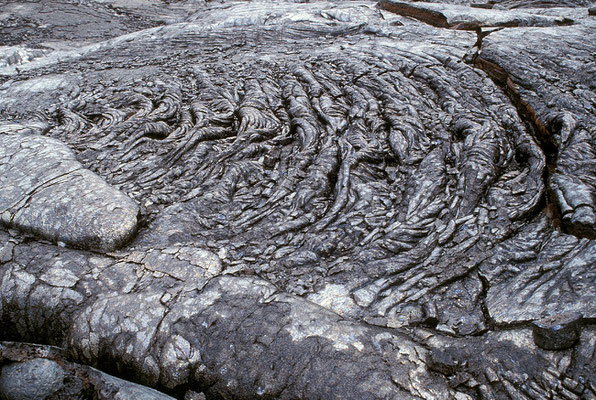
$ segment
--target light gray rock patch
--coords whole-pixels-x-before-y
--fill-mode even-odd
[[[118,247],[128,241],[136,233],[138,207],[128,196],[110,186],[101,178],[90,171],[83,168],[69,148],[59,141],[38,135],[7,134],[0,136],[0,223],[8,227],[12,227],[33,233],[54,242],[61,242],[76,247],[109,251]]]

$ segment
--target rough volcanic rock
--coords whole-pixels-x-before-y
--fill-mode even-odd
[[[164,24],[74,48],[51,50],[0,68],[0,150],[8,154],[18,141],[45,140],[48,154],[65,154],[54,163],[72,165],[87,175],[76,183],[92,197],[71,195],[68,223],[80,223],[85,233],[102,221],[121,227],[105,203],[131,204],[129,215],[141,214],[137,235],[127,244],[100,231],[92,245],[35,232],[68,244],[66,248],[34,240],[20,229],[0,230],[0,307],[1,339],[56,344],[74,361],[184,397],[203,392],[207,399],[284,398],[424,398],[428,399],[589,398],[596,396],[594,370],[595,260],[594,221],[593,49],[594,24],[585,7],[516,10],[529,2],[502,2],[495,10],[423,4],[406,4],[422,12],[414,19],[368,2],[258,2],[162,6]],[[531,323],[567,313],[581,313],[581,338],[567,349],[551,352],[535,345]],[[13,172],[1,175],[3,188],[29,184],[16,176],[26,168],[44,176],[57,173],[47,159],[33,158]],[[30,208],[33,213],[52,209],[73,186],[68,180]],[[445,19],[437,27],[427,16],[439,14]],[[91,225],[88,210],[103,212]],[[115,201],[106,192],[133,199]],[[125,9],[143,15],[141,5]],[[54,210],[49,222],[61,223]],[[2,196],[22,196],[12,189]],[[1,166],[18,165],[8,158]]]
[[[6,264],[2,275],[3,325],[15,327],[14,337],[34,341],[50,336],[55,344],[68,346],[78,359],[123,374],[135,376],[148,385],[157,383],[171,390],[190,383],[206,389],[208,395],[226,397],[246,396],[259,392],[274,397],[312,397],[341,398],[347,396],[364,397],[383,392],[389,397],[414,398],[407,388],[414,387],[428,398],[448,398],[450,391],[440,379],[426,374],[424,365],[425,349],[401,334],[349,321],[301,298],[278,291],[273,285],[254,277],[211,276],[208,264],[193,265],[183,260],[188,249],[167,248],[160,252],[163,256],[157,264],[168,268],[159,272],[150,260],[138,260],[135,255],[117,259],[80,254],[75,258],[70,250],[51,251],[49,244],[42,258],[35,260],[30,248],[15,246],[13,261]],[[78,281],[60,287],[35,278],[38,273],[25,265],[52,265],[56,275],[78,277]],[[344,376],[352,376],[353,380],[347,381]],[[326,369],[331,362],[333,370]]]
[[[496,10],[456,5],[448,5],[436,3],[417,2],[413,3],[390,0],[380,0],[379,7],[388,11],[401,15],[415,18],[435,26],[454,29],[474,30],[479,28],[510,27],[524,26],[543,27],[572,24],[573,20],[559,16],[543,15],[517,11]]]
[[[439,354],[428,361],[435,371],[445,374],[451,387],[468,394],[473,398],[486,399],[513,398],[530,399],[541,399],[550,398],[579,400],[585,398],[593,398],[593,384],[594,352],[596,341],[593,328],[583,333],[577,345],[571,349],[555,351],[544,350],[534,344],[532,328],[488,332],[480,336],[461,338],[457,338],[441,335],[425,330],[419,330],[416,335],[432,348],[432,354]],[[444,368],[436,368],[439,364]]]
[[[0,399],[10,399],[59,400],[63,399],[134,400],[140,399],[147,400],[173,400],[174,398],[151,388],[117,378],[90,367],[71,362],[63,348],[25,343],[5,342],[0,342],[0,365],[4,364],[0,378]]]
[[[26,400],[49,399],[58,391],[62,389],[64,384],[64,371],[56,362],[44,359],[34,359],[20,363],[14,363],[3,366],[0,371],[0,391],[2,399],[11,400]]]
[[[438,0],[433,3],[471,6],[472,8],[494,9],[498,10],[505,9],[538,9],[582,7],[588,7],[593,3],[589,0],[516,0],[487,0]],[[412,2],[416,3],[417,1]]]
[[[52,241],[80,247],[111,251],[127,241],[136,233],[138,207],[130,198],[106,184],[101,178],[82,167],[70,149],[54,139],[36,135],[10,134],[0,134],[0,222],[7,227],[13,227],[36,234]]]
[[[596,246],[593,240],[582,239],[556,232],[549,232],[548,221],[544,218],[536,222],[529,224],[515,237],[507,240],[495,248],[494,254],[480,265],[479,270],[488,287],[485,304],[488,313],[496,324],[508,325],[571,312],[583,314],[588,318],[596,317],[593,304],[596,300],[596,272],[593,266],[596,265]]]
[[[160,18],[154,10],[156,7],[146,7],[140,12],[130,12],[130,8],[136,2],[123,2],[112,4],[107,1],[86,1],[76,2],[65,0],[57,0],[50,2],[24,2],[9,0],[0,5],[0,35],[4,38],[2,46],[26,45],[43,49],[66,48],[121,35],[134,31],[165,23],[164,18]],[[173,14],[170,18],[176,18]]]
[[[505,66],[511,78],[519,87],[520,94],[536,112],[536,116],[547,125],[555,149],[551,155],[553,168],[548,181],[552,199],[559,207],[564,228],[570,232],[593,238],[596,234],[596,156],[596,118],[594,77],[595,73],[594,46],[585,44],[595,40],[596,20],[583,14],[573,26],[544,28],[514,28],[492,33],[483,39],[481,57],[498,65]]]
[[[533,335],[535,343],[540,347],[547,350],[563,350],[572,347],[579,340],[581,332],[581,327],[582,315],[578,313],[563,313],[546,318],[539,321],[535,321],[533,327]]]

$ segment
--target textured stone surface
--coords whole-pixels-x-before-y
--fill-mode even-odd
[[[67,353],[61,348],[27,343],[7,342],[0,342],[0,365],[4,364],[0,378],[0,398],[12,399],[59,400],[65,399],[72,400],[76,399],[85,400],[89,399],[110,400],[114,399],[127,400],[145,399],[150,400],[173,400],[173,397],[145,386],[117,378],[90,367],[71,362]]]
[[[45,16],[56,40],[81,39],[75,46],[34,49],[51,34],[31,29],[31,37],[19,39],[19,29],[9,26],[2,31],[23,56],[0,66],[0,138],[8,138],[0,151],[6,152],[20,139],[46,140],[94,178],[80,180],[82,186],[99,181],[108,192],[126,193],[139,208],[138,234],[116,251],[69,241],[65,247],[35,240],[13,225],[0,231],[0,319],[2,339],[55,344],[74,361],[162,390],[179,398],[204,395],[208,399],[283,398],[371,398],[480,399],[595,398],[594,370],[596,282],[594,152],[594,20],[581,0],[562,3],[511,1],[453,6],[402,2],[410,14],[370,2],[290,2],[198,3],[187,1],[156,5],[110,0],[99,5],[93,19],[110,12],[123,31],[112,34],[98,28],[86,33]],[[579,312],[578,338],[569,349],[547,350],[535,344],[533,325],[549,318]],[[104,210],[111,197],[101,195],[82,205],[72,201],[72,213]],[[30,168],[50,174],[56,170],[38,156]],[[4,186],[28,184],[12,173],[0,175]],[[98,222],[117,220],[112,212],[84,227],[88,231]],[[52,201],[67,192],[70,187],[52,191]],[[128,14],[144,19],[125,22],[121,17]],[[52,3],[76,13],[68,2]],[[39,201],[30,210],[43,210]]]
[[[593,54],[594,46],[584,45],[596,29],[596,19],[584,15],[574,26],[538,29],[532,28],[514,28],[492,33],[483,39],[481,56],[485,59],[507,67],[513,81],[519,85],[521,96],[532,106],[540,120],[547,124],[556,148],[550,156],[553,160],[552,172],[548,180],[550,195],[559,208],[564,228],[570,232],[593,238],[596,234],[596,211],[594,207],[596,196],[596,102],[594,81],[595,69]]]
[[[379,2],[379,7],[388,11],[401,15],[415,18],[435,26],[454,29],[473,30],[481,28],[508,27],[528,26],[535,27],[546,27],[560,25],[570,25],[574,21],[566,17],[536,14],[528,12],[517,11],[495,10],[483,8],[474,8],[462,5],[449,5],[436,3],[416,2],[403,2],[391,0],[383,0]]]
[[[97,389],[95,395],[97,399],[131,400],[140,399],[153,400],[174,400],[174,398],[163,393],[157,391],[148,387],[136,384],[96,371],[91,372],[93,383]]]
[[[106,184],[101,178],[82,167],[71,150],[59,141],[38,135],[2,134],[0,138],[0,222],[9,228],[13,227],[36,234],[46,239],[79,247],[103,250],[113,250],[132,238],[136,232],[138,208],[130,198]]]
[[[572,347],[579,340],[581,333],[581,327],[582,315],[577,313],[573,314],[569,313],[562,313],[564,314],[554,315],[534,322],[533,331],[534,342],[540,347],[547,350],[563,350]]]
[[[64,384],[64,371],[56,362],[40,358],[20,363],[14,363],[3,366],[0,371],[0,395],[2,399],[11,400],[43,400],[51,398],[53,394],[63,388]]]
[[[488,284],[489,288],[486,295],[486,305],[488,313],[496,323],[506,325],[518,322],[539,319],[560,313],[573,312],[585,314],[586,318],[594,318],[595,309],[593,305],[596,300],[596,272],[593,267],[596,263],[596,247],[593,241],[553,232],[544,237],[544,230],[548,228],[548,222],[544,219],[526,227],[514,238],[507,240],[496,248],[493,256],[489,258],[479,267],[481,275]]]

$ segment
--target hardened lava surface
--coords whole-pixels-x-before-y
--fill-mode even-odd
[[[496,2],[488,4],[399,2],[173,2],[154,5],[116,1],[52,2],[40,7],[12,1],[0,8],[0,21],[26,20],[28,25],[8,24],[1,31],[9,39],[0,50],[0,336],[0,395],[9,398],[1,376],[43,367],[48,379],[68,381],[49,394],[57,398],[107,398],[169,398],[127,379],[184,399],[409,399],[596,398],[594,319],[596,315],[596,179],[595,132],[596,22],[584,2]],[[63,15],[81,15],[81,23],[65,23]],[[61,12],[46,15],[47,6]]]

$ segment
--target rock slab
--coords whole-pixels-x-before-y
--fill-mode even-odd
[[[53,361],[45,359],[38,358],[20,363],[14,363],[6,365],[2,368],[0,375],[0,397],[4,400],[42,400],[50,398],[53,394],[62,388],[64,379],[64,372],[60,365]]]
[[[75,247],[110,251],[127,242],[136,233],[138,207],[128,196],[110,186],[101,178],[85,168],[77,161],[73,152],[65,145],[57,140],[36,135],[6,134],[0,136],[0,224],[32,233],[54,242],[60,242]]]

